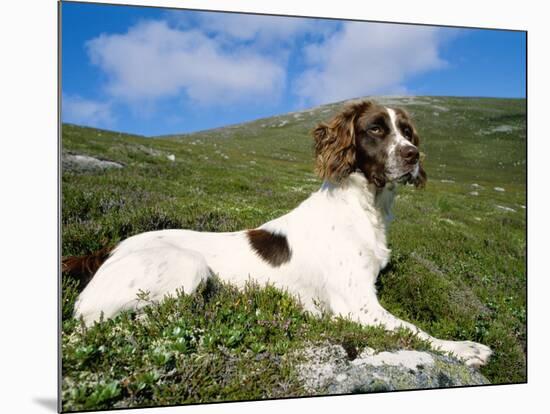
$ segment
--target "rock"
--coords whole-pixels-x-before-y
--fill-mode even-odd
[[[456,222],[450,219],[446,218],[441,218],[439,219],[438,220],[438,221],[447,223],[452,225],[456,225]]]
[[[123,164],[116,162],[107,160],[103,160],[93,157],[85,155],[71,154],[63,154],[62,159],[62,168],[65,170],[78,170],[83,171],[98,170],[102,170],[114,168],[123,168]]]
[[[516,127],[509,125],[501,125],[491,129],[490,131],[494,133],[495,132],[503,132],[508,133],[513,132],[516,128]]]
[[[500,187],[494,187],[494,190],[498,192],[504,192],[505,190],[504,188]]]
[[[130,147],[131,149],[139,151],[151,156],[158,156],[162,155],[162,152],[158,150],[139,144],[135,144]]]
[[[508,134],[513,132],[520,128],[518,126],[508,125],[500,125],[498,126],[486,129],[483,129],[476,132],[476,135],[485,135],[499,133],[504,133]]]
[[[168,156],[167,154],[167,159],[173,162],[175,161],[175,155],[173,154],[169,154]]]
[[[342,394],[447,387],[471,385],[489,384],[488,380],[476,370],[467,366],[457,359],[430,352],[424,352],[408,350],[375,353],[375,351],[367,347],[352,361],[341,345],[323,344],[308,347],[302,351],[302,356],[305,361],[298,366],[298,372],[308,393],[315,394]]]
[[[516,212],[516,210],[512,208],[500,205],[495,205],[496,208],[504,211],[511,212]]]

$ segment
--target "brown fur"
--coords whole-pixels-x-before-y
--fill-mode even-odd
[[[66,256],[62,257],[62,273],[77,280],[79,284],[78,288],[81,292],[91,280],[98,269],[107,259],[113,249],[112,247],[106,247],[89,255],[79,256]]]
[[[336,116],[328,123],[321,123],[313,130],[314,144],[316,160],[316,172],[321,178],[334,182],[339,182],[350,174],[355,171],[356,167],[355,131],[354,129],[356,117],[369,108],[373,104],[369,101],[362,101],[346,106],[342,112]]]
[[[285,263],[290,261],[292,253],[289,247],[287,239],[284,235],[277,234],[261,229],[247,230],[247,235],[250,245],[253,249],[260,257],[271,265],[277,267]]]
[[[321,122],[313,131],[316,165],[315,169],[320,178],[337,183],[357,170],[361,170],[368,180],[381,189],[386,183],[384,170],[385,158],[384,140],[370,138],[364,127],[372,120],[389,118],[384,108],[369,100],[363,100],[351,103],[344,107],[343,111],[327,123]],[[398,119],[398,126],[402,132],[408,127],[412,130],[411,143],[418,147],[420,139],[408,113],[400,108],[395,109]],[[421,158],[418,177],[410,182],[417,187],[424,187],[427,177]],[[388,119],[384,122],[389,123]]]
[[[356,169],[361,171],[365,175],[369,182],[374,183],[376,187],[383,188],[386,184],[385,167],[387,160],[388,145],[391,143],[386,139],[390,134],[390,125],[391,121],[387,109],[376,104],[373,104],[369,109],[358,114],[355,130],[356,134],[355,138],[356,142]],[[382,128],[381,133],[375,136],[367,130],[370,124],[376,124]]]
[[[419,164],[419,172],[417,177],[412,182],[416,188],[424,188],[426,184],[427,180],[427,175],[423,167],[423,164],[422,159]]]
[[[411,128],[413,133],[411,141],[414,145],[418,147],[420,143],[420,139],[416,128],[411,120],[410,114],[406,111],[400,108],[394,108],[398,118],[398,124],[402,127],[404,123]],[[419,165],[419,173],[416,179],[411,182],[418,188],[424,188],[427,181],[427,175],[423,167],[423,161],[425,156],[422,152]]]

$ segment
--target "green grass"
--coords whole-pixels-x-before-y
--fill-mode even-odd
[[[63,410],[102,409],[113,407],[127,407],[285,397],[306,395],[293,369],[300,360],[300,355],[294,352],[310,341],[322,340],[341,344],[352,353],[368,344],[384,350],[403,348],[427,349],[427,345],[418,340],[405,330],[388,336],[382,328],[362,327],[343,318],[334,319],[327,315],[312,317],[289,295],[270,286],[260,287],[251,283],[242,291],[213,279],[192,295],[177,294],[165,300],[158,306],[148,306],[140,316],[131,311],[85,329],[76,319],[66,318],[63,324]]]
[[[379,278],[379,298],[391,312],[418,325],[437,338],[478,341],[491,347],[495,355],[482,371],[493,384],[526,381],[526,240],[525,236],[526,174],[525,100],[428,97],[388,100],[411,111],[420,130],[429,180],[425,190],[401,189],[395,207],[396,217],[389,234],[392,259]],[[75,286],[63,281],[63,410],[72,410],[282,397],[305,394],[295,373],[297,351],[307,343],[328,340],[351,350],[367,345],[379,350],[406,347],[422,350],[427,346],[404,331],[392,335],[378,328],[364,328],[343,318],[313,317],[283,291],[251,285],[243,293],[216,281],[193,296],[180,295],[147,309],[143,318],[129,312],[86,329],[71,317]],[[299,114],[292,114],[184,136],[146,138],[69,125],[62,125],[63,152],[84,154],[123,163],[124,169],[101,171],[64,171],[62,177],[62,255],[85,254],[140,232],[166,228],[187,228],[205,231],[228,231],[253,228],[294,208],[321,184],[313,173],[312,147],[308,132],[318,121],[329,118],[340,107],[335,104]],[[167,154],[175,154],[175,163],[167,159]]]

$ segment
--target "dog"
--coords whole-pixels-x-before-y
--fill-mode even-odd
[[[63,272],[79,276],[83,289],[75,302],[75,317],[82,317],[85,324],[91,324],[102,316],[109,318],[126,309],[136,309],[144,304],[137,297],[138,292],[147,292],[150,301],[157,301],[179,289],[188,294],[194,292],[199,284],[214,275],[241,288],[250,279],[262,284],[270,283],[297,296],[307,311],[318,312],[319,305],[337,315],[347,316],[364,325],[374,326],[381,325],[388,330],[407,328],[439,350],[453,354],[470,366],[477,367],[486,364],[492,352],[487,346],[469,341],[454,341],[438,339],[389,313],[378,302],[375,284],[378,274],[388,263],[390,256],[386,238],[387,229],[392,218],[391,210],[398,185],[409,183],[422,188],[427,178],[420,159],[418,132],[409,115],[402,109],[386,107],[368,99],[350,103],[329,122],[320,123],[313,131],[316,172],[323,181],[322,186],[292,211],[257,228],[236,232],[214,233],[185,230],[164,230],[142,233],[124,240],[112,250],[105,249],[89,256],[63,258]]]

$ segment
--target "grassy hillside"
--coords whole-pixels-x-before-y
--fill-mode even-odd
[[[526,318],[526,117],[524,100],[428,97],[377,99],[382,103],[404,107],[413,115],[421,136],[429,182],[425,190],[402,188],[395,205],[396,220],[390,230],[391,262],[379,278],[379,297],[388,310],[440,338],[483,342],[495,351],[490,364],[481,370],[492,383],[525,382]],[[253,286],[241,293],[218,282],[193,296],[180,295],[138,318],[130,313],[85,330],[71,316],[74,291],[72,284],[63,281],[63,405],[65,410],[275,397],[305,394],[294,372],[295,361],[288,355],[307,341],[327,340],[345,344],[346,349],[368,345],[376,349],[421,348],[426,346],[403,332],[391,336],[376,328],[364,328],[343,319],[315,318],[303,313],[296,301],[280,291]],[[63,153],[85,155],[121,163],[124,168],[103,170],[64,169],[62,177],[62,255],[83,255],[142,231],[166,228],[184,228],[213,231],[230,231],[255,227],[292,209],[321,184],[313,172],[312,146],[309,130],[338,111],[342,104],[332,104],[305,111],[187,135],[147,138],[70,125],[62,125]]]

